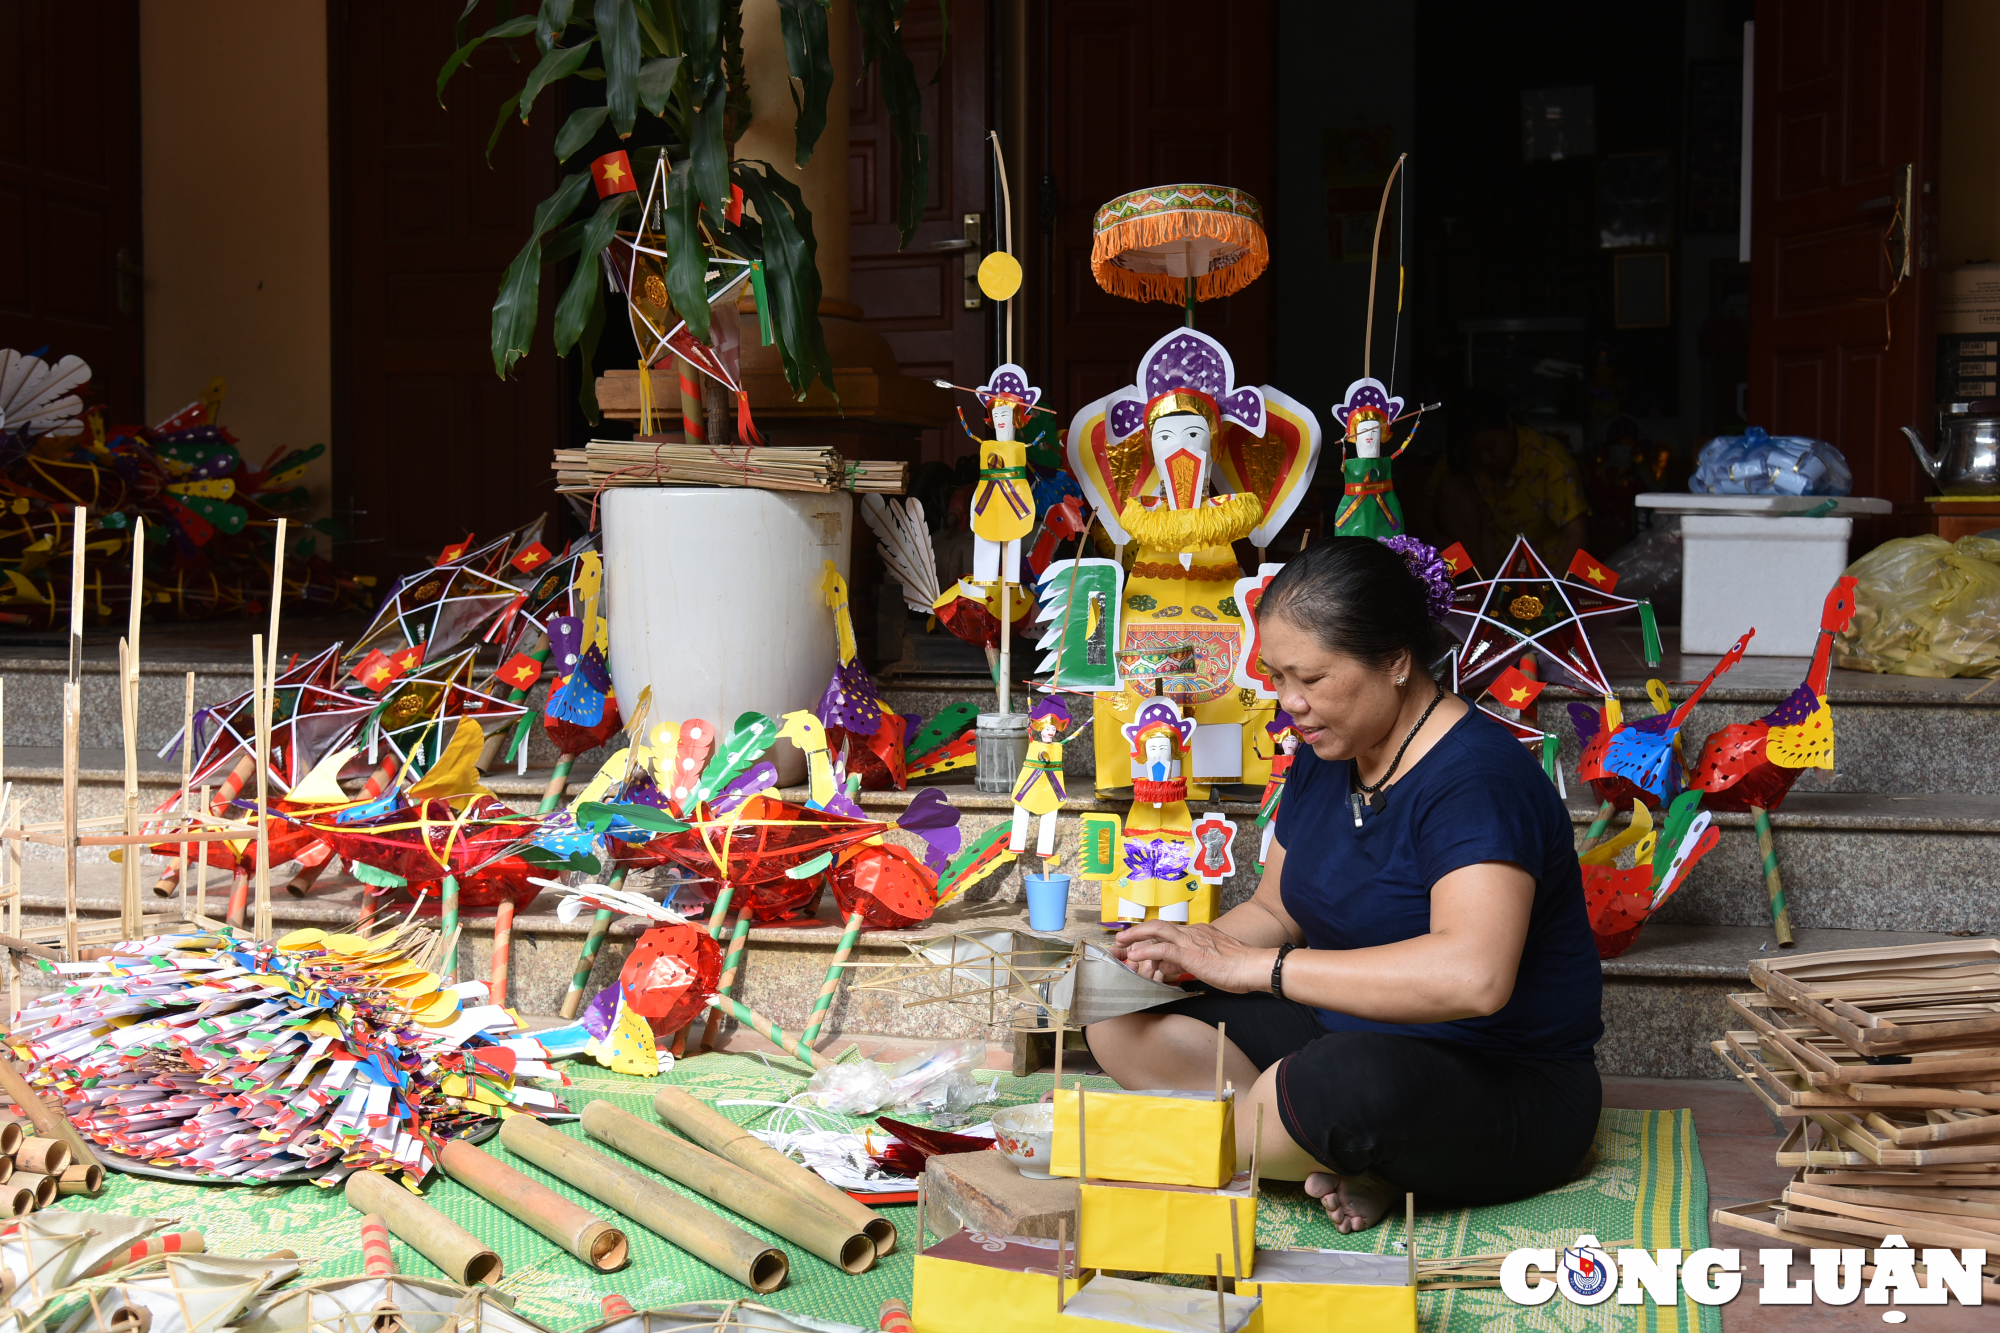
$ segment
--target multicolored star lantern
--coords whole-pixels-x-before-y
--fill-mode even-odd
[[[1463,621],[1468,634],[1454,664],[1454,691],[1462,693],[1496,675],[1528,650],[1561,666],[1583,688],[1599,696],[1611,689],[1583,627],[1585,619],[1619,614],[1637,607],[1637,603],[1571,580],[1556,580],[1524,537],[1517,537],[1496,578],[1459,583],[1451,615]]]
[[[280,792],[288,791],[327,753],[353,732],[375,705],[332,688],[341,646],[336,644],[306,661],[297,663],[280,673],[275,684],[270,738],[271,780]],[[196,712],[194,722],[197,752],[190,769],[190,786],[200,785],[230,765],[238,756],[254,752],[255,713],[252,693],[246,692],[213,707]],[[176,735],[161,753],[172,753],[183,737]]]
[[[412,774],[423,773],[439,756],[461,718],[470,718],[488,730],[517,720],[527,711],[523,705],[505,701],[471,687],[476,650],[469,648],[398,679],[377,705],[362,729],[372,763],[384,742]]]
[[[452,563],[441,560],[437,566],[399,582],[351,652],[358,653],[381,647],[402,656],[402,649],[420,649],[422,664],[435,663],[465,645],[520,596],[520,589],[472,567],[470,562]]]

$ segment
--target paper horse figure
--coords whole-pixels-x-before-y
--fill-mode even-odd
[[[1704,805],[1711,810],[1744,812],[1758,806],[1767,811],[1778,808],[1805,767],[1833,768],[1833,723],[1826,695],[1833,638],[1847,627],[1853,615],[1855,578],[1843,575],[1824,600],[1819,642],[1805,681],[1769,714],[1755,721],[1727,726],[1711,734],[1703,743],[1689,785],[1705,793]]]
[[[1573,702],[1568,707],[1582,747],[1577,774],[1595,790],[1601,800],[1622,806],[1636,800],[1658,809],[1681,791],[1684,777],[1674,741],[1690,713],[1716,679],[1741,660],[1755,629],[1742,636],[1687,699],[1671,711],[1628,724],[1609,716],[1604,712]]]
[[[1710,813],[1699,810],[1701,792],[1689,791],[1678,796],[1669,807],[1660,838],[1654,838],[1651,814],[1643,803],[1634,803],[1632,823],[1625,831],[1580,856],[1587,910],[1601,958],[1616,957],[1631,947],[1643,923],[1677,891],[1696,862],[1719,841],[1719,830],[1712,826]],[[1632,869],[1618,869],[1615,858],[1629,845],[1635,850]]]

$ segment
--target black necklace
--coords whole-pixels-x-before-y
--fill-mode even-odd
[[[1350,802],[1355,828],[1363,827],[1363,808],[1372,807],[1375,800],[1394,776],[1410,743],[1426,723],[1446,693],[1440,681],[1436,686],[1436,693],[1418,720],[1406,734],[1388,769],[1380,780],[1372,784],[1363,784],[1359,778],[1358,757],[1351,765],[1352,786],[1357,789],[1351,793]]]

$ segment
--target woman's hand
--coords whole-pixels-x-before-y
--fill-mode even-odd
[[[1210,924],[1182,924],[1150,919],[1124,930],[1112,951],[1142,976],[1154,981],[1177,981],[1185,973],[1216,989],[1238,993],[1267,989],[1276,949],[1247,944]]]

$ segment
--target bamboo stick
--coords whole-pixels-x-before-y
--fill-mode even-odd
[[[1615,810],[1615,803],[1606,799],[1601,804],[1592,822],[1588,828],[1583,842],[1577,851],[1580,856],[1596,847],[1605,837]]]
[[[193,739],[192,727],[196,679],[195,672],[185,672],[184,705],[184,721],[181,750],[181,781],[176,810],[184,819],[189,814],[188,803],[191,795],[190,786]],[[174,877],[182,899],[182,920],[190,919],[189,906],[191,901],[186,891],[189,854],[188,843],[182,842]],[[161,892],[157,883],[154,892]]]
[[[108,1256],[85,1276],[98,1276],[127,1265],[166,1254],[205,1254],[205,1235],[197,1229],[152,1235],[134,1242],[124,1250]]]
[[[598,1271],[609,1271],[624,1265],[629,1253],[629,1241],[622,1231],[539,1184],[461,1138],[447,1142],[438,1160],[448,1175]]]
[[[124,753],[124,830],[129,836],[138,832],[137,740],[141,649],[141,613],[144,602],[144,517],[134,520],[132,540],[132,564],[128,602],[128,632],[120,647],[121,736]],[[127,938],[136,938],[140,933],[138,924],[143,913],[140,897],[140,856],[134,848],[121,856],[121,921]]]
[[[101,1165],[82,1135],[61,1111],[39,1095],[6,1055],[0,1055],[0,1090],[8,1095],[41,1136],[60,1139],[69,1146],[73,1162],[82,1165]]]
[[[734,885],[725,880],[712,905],[706,929],[711,940],[719,938],[734,892]],[[671,1052],[677,1060],[684,1052],[686,1039],[693,1025],[691,1021],[688,1026],[675,1034]],[[703,1041],[706,1045],[710,1040],[711,1031],[705,1024]]]
[[[715,995],[709,997],[707,1003],[710,1008],[726,1007],[737,1021],[771,1042],[783,1052],[792,1055],[816,1069],[830,1067],[831,1062],[732,996]]]
[[[1751,808],[1758,846],[1763,866],[1775,938],[1781,948],[1794,947],[1795,941],[1793,937],[1784,887],[1778,868],[1768,812],[1763,806],[1753,804]]]
[[[443,879],[441,889],[441,908],[440,931],[449,940],[440,969],[443,975],[453,981],[457,981],[457,958],[460,887],[456,875],[446,874]]]
[[[840,1190],[680,1088],[664,1087],[655,1095],[652,1108],[660,1118],[696,1144],[773,1185],[844,1220],[871,1238],[880,1256],[894,1251],[898,1232],[893,1222]]]
[[[605,939],[614,914],[610,909],[600,908],[595,912],[570,983],[559,1008],[559,1015],[565,1019],[574,1018],[594,965],[595,959]],[[623,886],[628,867],[620,866],[613,871],[608,887],[615,890]]]
[[[843,967],[858,938],[864,915],[856,910],[848,915],[844,933],[839,942],[820,991],[816,998],[801,1040],[809,1045],[817,1038],[838,987]]]
[[[19,1187],[9,1182],[0,1188],[0,1210],[10,1217],[23,1217],[36,1209],[36,1191],[31,1188]]]
[[[363,1216],[361,1228],[361,1250],[364,1262],[364,1276],[370,1278],[385,1278],[395,1275],[397,1270],[393,1257],[390,1235],[381,1216],[376,1213]]]
[[[78,738],[80,699],[80,686],[75,680],[63,686],[62,718],[63,744],[62,809],[63,828],[65,953],[73,960],[77,951],[78,895],[77,829]]]
[[[585,1106],[581,1119],[587,1134],[796,1244],[850,1274],[865,1272],[875,1264],[877,1256],[873,1240],[841,1218],[836,1217],[658,1126],[646,1122],[601,1100]]]
[[[363,1213],[381,1217],[391,1232],[463,1286],[498,1281],[504,1272],[501,1257],[471,1233],[443,1215],[436,1208],[373,1171],[361,1170],[350,1174],[343,1190],[348,1205]]]
[[[503,1124],[500,1139],[509,1150],[644,1227],[759,1294],[775,1290],[786,1278],[790,1262],[784,1252],[650,1179],[531,1116],[513,1116]]]
[[[270,736],[275,705],[275,681],[278,670],[278,635],[283,593],[283,576],[287,519],[279,517],[275,525],[271,591],[269,605],[269,627],[264,646],[267,657],[258,713],[257,750],[258,833],[255,878],[256,903],[255,932],[258,939],[270,939],[273,933],[269,854],[269,832],[268,785],[270,761]]]
[[[736,982],[744,953],[751,922],[751,909],[747,904],[738,914],[716,993],[724,995],[730,994]],[[700,1043],[703,1050],[711,1048],[721,1021],[720,1010],[709,1008]]]
[[[1391,191],[1407,153],[1399,156],[1384,184],[1371,253],[1366,323],[1364,341],[1364,377],[1369,376],[1372,359],[1373,325],[1381,235]]]

